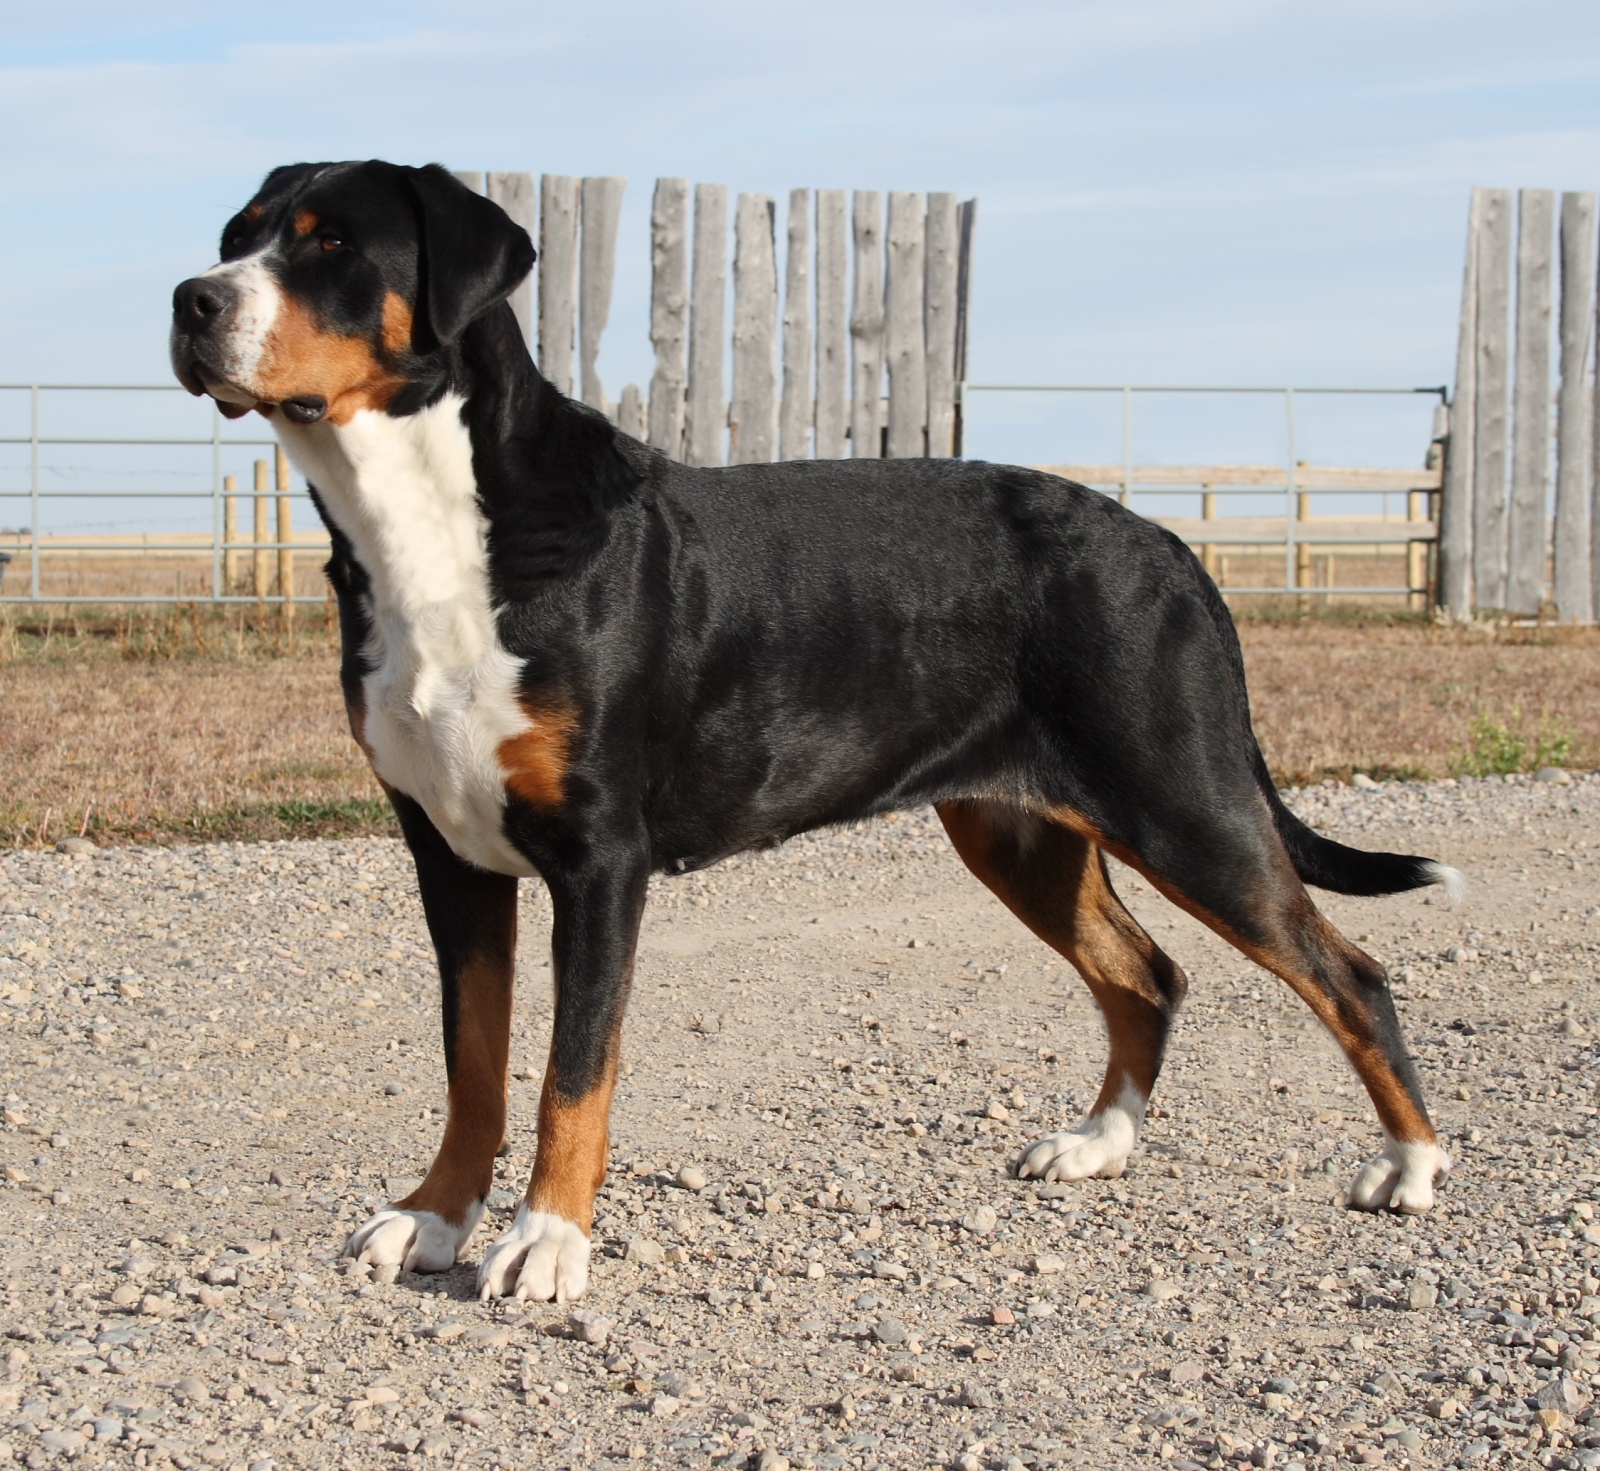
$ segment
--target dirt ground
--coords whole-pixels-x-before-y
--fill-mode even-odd
[[[349,735],[337,688],[335,647],[315,609],[303,613],[292,653],[271,619],[258,627],[242,613],[211,620],[196,611],[147,616],[144,623],[0,625],[0,846],[30,846],[84,826],[101,843],[337,836],[395,832],[386,803]],[[1259,738],[1279,782],[1305,783],[1353,773],[1439,777],[1455,773],[1474,747],[1474,721],[1486,720],[1525,741],[1517,769],[1535,769],[1539,734],[1569,742],[1559,764],[1600,766],[1600,631],[1585,629],[1437,628],[1420,621],[1340,617],[1245,618],[1240,625]]]
[[[117,1467],[551,1467],[980,1468],[1600,1464],[1600,1422],[1587,1419],[1600,1361],[1600,1141],[1596,1136],[1600,776],[1573,780],[1317,786],[1293,799],[1315,825],[1350,842],[1428,853],[1463,867],[1474,888],[1459,912],[1430,896],[1323,900],[1337,924],[1386,962],[1455,1173],[1429,1217],[1364,1216],[1341,1208],[1341,1190],[1379,1140],[1369,1103],[1299,1001],[1122,870],[1118,888],[1194,982],[1142,1142],[1124,1179],[1042,1187],[1006,1170],[1022,1143],[1076,1120],[1098,1089],[1104,1042],[1083,986],[962,870],[930,813],[812,837],[656,887],[646,919],[586,1311],[474,1300],[475,1263],[512,1211],[527,1173],[549,1010],[546,897],[525,883],[511,1139],[490,1214],[457,1269],[433,1278],[347,1269],[338,1257],[348,1231],[422,1172],[440,1133],[444,1098],[432,964],[404,850],[388,839],[116,849],[76,858],[28,850],[0,856],[1,1275],[0,1458]]]

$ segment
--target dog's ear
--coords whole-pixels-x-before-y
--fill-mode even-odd
[[[440,346],[452,344],[472,321],[506,298],[527,275],[537,258],[529,235],[496,204],[469,189],[440,165],[433,164],[408,171],[419,212],[420,251],[417,311]]]

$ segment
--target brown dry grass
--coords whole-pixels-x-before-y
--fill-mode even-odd
[[[1473,721],[1482,718],[1525,736],[1531,751],[1539,727],[1571,737],[1566,765],[1593,768],[1600,762],[1600,629],[1442,627],[1411,619],[1297,618],[1239,618],[1258,737],[1279,784],[1297,784],[1364,771],[1377,776],[1440,777],[1458,770],[1473,745]]]
[[[384,799],[347,731],[337,685],[335,641],[317,613],[302,618],[291,646],[272,615],[222,615],[181,608],[124,618],[0,623],[0,844],[36,844],[48,812],[48,840],[78,830],[87,809],[91,836],[102,842],[250,839],[395,830]],[[1478,716],[1531,732],[1541,717],[1572,735],[1569,765],[1600,766],[1600,632],[1590,630],[1437,628],[1415,619],[1243,615],[1240,624],[1260,740],[1279,781],[1299,783],[1363,770],[1378,775],[1441,776],[1460,766]]]
[[[291,642],[273,616],[217,617],[186,609],[113,620],[44,621],[0,631],[0,843],[36,844],[48,813],[47,840],[78,831],[87,811],[89,834],[101,842],[254,839],[394,830],[387,804],[348,731],[338,690],[336,648],[320,616],[301,617]]]

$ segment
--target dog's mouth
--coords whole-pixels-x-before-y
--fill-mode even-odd
[[[321,421],[329,411],[326,397],[314,394],[295,395],[274,403],[262,399],[195,360],[174,365],[179,382],[193,395],[211,397],[224,418],[237,419],[256,409],[269,416],[275,408],[281,408],[285,417],[296,424],[307,425]]]

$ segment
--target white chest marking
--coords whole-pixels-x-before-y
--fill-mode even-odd
[[[361,410],[345,424],[276,425],[286,451],[317,488],[330,514],[371,579],[371,638],[364,652],[372,670],[365,678],[365,740],[377,775],[418,802],[460,858],[496,873],[528,876],[535,870],[503,834],[506,774],[497,756],[501,743],[530,729],[533,723],[516,698],[521,663],[498,642],[489,582],[485,520],[477,503],[469,436],[461,418],[462,398],[449,394],[433,407],[402,418]]]

